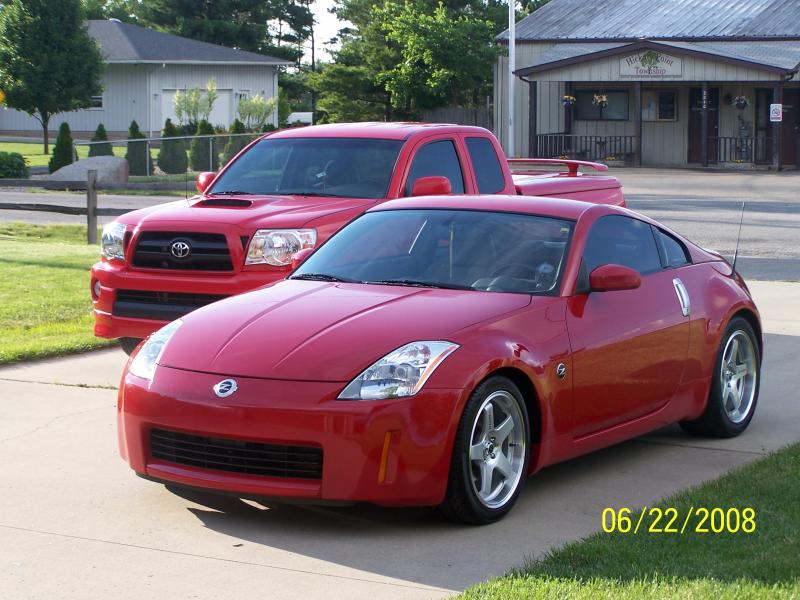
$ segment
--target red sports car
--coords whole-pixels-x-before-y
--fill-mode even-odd
[[[700,248],[648,218],[622,208],[564,200],[512,196],[448,197],[390,200],[353,221],[312,254],[287,280],[204,307],[154,333],[129,361],[118,399],[120,452],[137,473],[148,479],[259,498],[438,506],[446,516],[474,524],[494,521],[512,509],[527,476],[546,466],[678,422],[690,433],[728,437],[741,433],[752,419],[758,396],[762,347],[760,317],[744,281],[721,256]]]

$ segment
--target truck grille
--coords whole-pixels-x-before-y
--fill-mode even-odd
[[[119,317],[140,318],[166,321],[170,321],[181,317],[196,309],[227,297],[220,295],[194,294],[184,293],[128,290],[119,289],[112,310],[112,314]]]
[[[322,448],[270,444],[221,438],[212,438],[153,428],[150,432],[150,451],[153,458],[183,465],[230,472],[273,477],[319,480],[322,475]]]
[[[225,236],[221,234],[174,232],[158,232],[141,232],[133,254],[132,263],[133,267],[160,269],[213,271],[233,271],[230,253]]]

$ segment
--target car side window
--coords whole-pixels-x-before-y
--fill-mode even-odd
[[[440,140],[426,144],[418,150],[412,162],[405,188],[405,196],[411,195],[414,182],[421,177],[434,176],[443,176],[449,179],[453,194],[463,194],[465,189],[463,175],[455,146],[452,140]]]
[[[671,235],[664,231],[654,227],[655,234],[659,243],[666,268],[672,268],[682,266],[690,263],[691,261],[687,251],[683,244]]]
[[[505,178],[494,146],[488,138],[480,137],[466,137],[466,144],[476,177],[479,193],[493,194],[497,193],[505,187]]]
[[[662,266],[652,229],[649,224],[626,216],[611,215],[600,218],[593,226],[589,234],[584,252],[584,262],[589,273],[600,265],[615,264],[631,267],[642,275],[661,270]]]

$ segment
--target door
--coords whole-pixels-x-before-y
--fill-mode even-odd
[[[574,423],[575,437],[582,437],[646,415],[660,408],[672,399],[681,380],[688,351],[690,315],[685,316],[675,279],[675,270],[665,269],[650,225],[633,218],[622,216],[606,216],[597,221],[590,232],[583,256],[584,280],[594,268],[606,264],[620,264],[637,270],[642,276],[641,287],[632,290],[575,294],[569,301],[567,325],[573,351]]]
[[[781,157],[783,165],[797,165],[800,167],[800,145],[800,90],[796,89],[784,89],[783,94],[783,118],[781,134],[782,155]]]
[[[702,88],[691,88],[689,96],[690,106],[688,143],[689,141],[687,161],[691,163],[702,163]],[[719,109],[719,88],[708,88],[708,163],[714,163],[718,161]]]

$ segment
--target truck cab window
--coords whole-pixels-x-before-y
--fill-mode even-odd
[[[410,197],[413,186],[418,178],[430,176],[443,176],[449,179],[454,194],[463,194],[465,189],[462,171],[454,143],[450,140],[440,140],[423,145],[417,152],[412,162],[405,188],[405,195]]]

